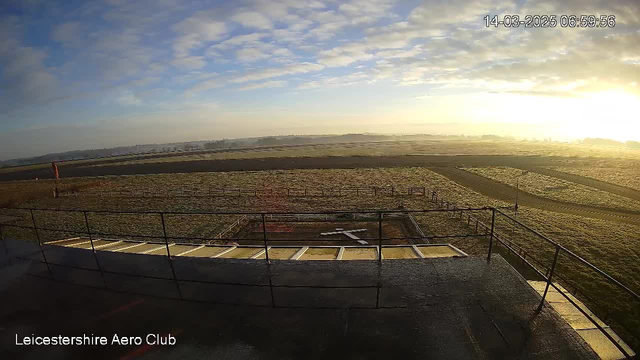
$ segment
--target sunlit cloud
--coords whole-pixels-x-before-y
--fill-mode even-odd
[[[125,116],[134,110],[157,115],[168,109],[198,102],[219,104],[206,110],[208,116],[253,108],[266,117],[278,118],[269,100],[302,113],[312,115],[329,104],[337,110],[371,117],[376,110],[369,106],[371,98],[380,98],[390,121],[396,121],[398,114],[423,122],[478,121],[484,118],[444,101],[447,95],[471,103],[481,93],[493,99],[518,99],[519,106],[538,106],[546,101],[556,108],[579,106],[572,99],[593,99],[594,94],[611,94],[626,99],[623,104],[634,104],[640,93],[640,2],[633,0],[531,0],[524,2],[513,0],[426,0],[412,3],[398,0],[294,1],[290,0],[225,2],[157,1],[147,0],[138,2],[111,1],[80,4],[43,2],[36,7],[22,6],[17,13],[0,17],[0,127],[6,132],[38,126],[57,127],[91,123],[96,117]],[[563,28],[541,29],[486,27],[483,18],[487,14],[573,14],[616,15],[616,27],[594,29]],[[430,113],[425,104],[442,108]],[[303,116],[304,121],[314,122],[314,116]]]

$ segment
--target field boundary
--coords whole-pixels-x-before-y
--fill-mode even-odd
[[[427,186],[420,185],[416,186],[400,187],[389,185],[387,186],[358,186],[336,187],[272,187],[266,188],[262,187],[248,188],[226,187],[216,188],[212,187],[191,189],[169,189],[152,191],[144,190],[133,191],[111,190],[105,190],[81,192],[69,192],[61,193],[60,197],[89,197],[112,198],[155,198],[208,197],[327,197],[360,196],[427,196],[430,192]]]

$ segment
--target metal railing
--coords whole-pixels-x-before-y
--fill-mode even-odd
[[[335,286],[293,285],[273,284],[269,272],[269,284],[236,283],[183,279],[176,275],[169,240],[197,239],[204,241],[216,241],[219,237],[189,237],[168,235],[166,217],[174,215],[184,216],[197,215],[239,215],[243,217],[232,224],[235,228],[242,221],[252,219],[258,223],[262,233],[261,239],[251,238],[230,238],[225,240],[242,241],[261,241],[266,264],[270,265],[272,261],[269,257],[270,244],[282,241],[326,241],[326,239],[281,239],[269,238],[268,227],[269,218],[273,221],[296,221],[295,216],[345,216],[357,214],[367,215],[370,221],[377,222],[377,244],[369,246],[376,249],[378,264],[383,262],[383,249],[394,246],[387,242],[394,240],[402,240],[406,241],[463,238],[488,238],[487,262],[490,262],[496,245],[501,245],[511,254],[518,258],[547,283],[537,310],[540,311],[544,307],[549,288],[552,287],[572,304],[628,358],[632,358],[629,352],[587,311],[580,306],[553,281],[559,275],[556,274],[559,255],[563,254],[591,269],[604,278],[607,282],[623,291],[634,299],[640,302],[640,296],[635,291],[578,255],[544,235],[495,207],[459,208],[454,204],[437,198],[435,191],[431,200],[443,208],[416,210],[401,209],[397,210],[374,210],[307,212],[228,212],[128,211],[43,209],[39,208],[23,208],[7,209],[27,213],[28,217],[22,221],[30,221],[31,225],[17,224],[0,224],[0,236],[5,253],[10,254],[5,243],[4,230],[8,228],[29,229],[35,235],[42,258],[41,262],[45,264],[50,278],[54,278],[51,266],[79,267],[50,262],[47,256],[40,232],[49,231],[80,234],[88,237],[97,269],[82,267],[78,269],[99,272],[105,288],[109,288],[105,279],[105,274],[113,274],[147,278],[159,278],[154,276],[116,272],[103,269],[94,242],[96,236],[136,237],[162,239],[166,250],[166,255],[173,275],[169,278],[160,277],[161,279],[174,281],[180,299],[184,299],[180,287],[180,282],[200,282],[227,285],[269,287],[273,298],[273,289],[280,287],[321,288],[334,288]],[[417,224],[412,215],[425,215],[430,213],[444,213],[464,220],[464,214],[467,214],[466,221],[470,228],[474,229],[474,233],[436,236],[426,236],[423,232],[419,236],[383,237],[383,223],[399,216],[406,216]],[[543,241],[553,246],[554,250],[553,260],[546,273],[539,270],[531,261],[542,262],[532,257],[528,259],[515,249],[512,242],[496,231],[496,215],[503,216]],[[161,226],[161,231],[158,235],[106,233],[92,230],[88,214],[142,214],[157,217]],[[72,213],[82,215],[84,230],[67,230],[38,226],[36,220],[36,212],[50,212]],[[349,286],[340,286],[340,288],[377,288],[376,308],[379,308],[379,292],[381,285],[379,281],[377,285]],[[487,224],[473,214],[491,213],[491,223]],[[273,300],[271,306],[278,307]],[[471,224],[475,220],[475,229]],[[288,220],[283,218],[292,217]]]

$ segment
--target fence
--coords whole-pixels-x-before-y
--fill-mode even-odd
[[[541,310],[550,286],[554,289],[576,308],[600,331],[616,346],[626,358],[631,359],[630,353],[603,326],[593,314],[579,306],[571,295],[579,297],[589,305],[590,309],[598,311],[598,316],[605,319],[627,343],[636,348],[640,347],[640,295],[630,288],[575,253],[535,230],[498,208],[493,208],[491,222],[486,222],[475,215],[458,208],[454,203],[439,203],[440,206],[453,210],[452,215],[465,222],[465,212],[467,226],[474,224],[476,232],[490,233],[488,257],[490,261],[494,243],[504,246],[506,254],[515,257],[525,268],[546,281],[545,290],[538,310]],[[517,244],[523,240],[541,241],[531,246],[550,245],[553,250],[540,249],[537,254],[533,254]],[[514,228],[511,232],[517,235],[518,239],[510,239],[504,232],[499,230],[501,218],[506,220],[508,225]],[[589,278],[583,274],[590,271],[601,278]],[[570,279],[581,276],[589,279],[580,282]],[[558,263],[558,259],[565,257],[565,263],[575,263],[571,265]],[[586,281],[590,282],[589,291],[584,291]],[[618,310],[613,314],[608,309]],[[505,233],[508,226],[502,226]],[[557,269],[564,268],[564,274]],[[565,289],[573,289],[570,293]],[[578,267],[584,267],[578,272]],[[498,219],[496,224],[496,214]]]
[[[433,201],[444,208],[420,210],[381,210],[359,211],[297,212],[266,213],[262,212],[201,212],[197,213],[173,212],[100,211],[78,210],[38,209],[33,208],[11,209],[28,215],[30,224],[0,224],[0,234],[5,252],[9,254],[4,235],[6,228],[14,228],[32,231],[37,241],[37,249],[41,258],[40,263],[45,265],[50,278],[54,278],[51,267],[66,267],[99,273],[105,288],[108,288],[105,277],[114,275],[173,281],[179,298],[184,299],[181,288],[184,283],[207,283],[228,286],[242,286],[268,288],[271,293],[271,304],[263,305],[277,307],[273,299],[273,290],[282,287],[324,289],[336,286],[294,285],[273,284],[269,273],[269,282],[263,284],[186,279],[176,276],[175,265],[176,260],[182,267],[181,260],[172,256],[169,240],[175,241],[184,240],[184,237],[170,235],[166,219],[173,216],[187,217],[228,215],[241,216],[232,226],[251,219],[261,222],[262,238],[265,265],[271,264],[269,257],[270,245],[282,240],[268,238],[267,222],[272,221],[293,221],[292,216],[313,217],[356,217],[374,219],[377,223],[378,235],[374,247],[377,251],[377,264],[383,263],[383,249],[395,247],[389,241],[401,239],[408,241],[428,239],[465,238],[486,238],[488,242],[487,261],[491,261],[492,253],[499,250],[499,244],[511,255],[516,257],[538,277],[547,283],[537,310],[542,310],[550,286],[571,303],[627,357],[631,358],[629,353],[598,321],[592,314],[578,306],[574,299],[559,286],[556,279],[569,283],[561,278],[558,269],[571,267],[559,260],[576,262],[596,273],[609,288],[618,290],[639,305],[630,309],[640,309],[640,297],[635,291],[566,248],[514,218],[497,208],[459,208],[453,204],[437,198],[434,192]],[[114,271],[103,268],[104,252],[96,252],[95,236],[135,236],[150,239],[161,239],[154,244],[164,244],[171,272],[165,276],[147,275]],[[409,216],[432,213],[445,213],[463,220],[466,213],[466,221],[473,233],[444,236],[383,237],[383,221],[403,214]],[[50,231],[79,234],[87,237],[91,244],[91,251],[95,263],[90,266],[76,266],[57,263],[47,257],[51,250],[49,245],[43,243],[41,236],[42,231]],[[129,213],[158,219],[158,231],[154,234],[132,234],[93,232],[90,220],[92,214],[104,214],[110,216],[123,216]],[[496,223],[497,217],[507,220],[527,234],[552,248],[550,260],[541,270],[540,264],[544,264],[544,259],[527,258],[514,247],[514,242],[497,230],[501,225]],[[36,219],[36,214],[49,211],[59,213],[70,213],[82,220],[84,229],[67,230],[38,226]],[[627,343],[637,344],[637,329],[623,327],[624,321],[617,320]],[[377,289],[376,308],[379,308],[380,281],[376,285],[341,286],[337,288],[360,289]],[[482,214],[490,216],[490,224],[478,217]],[[240,241],[256,239],[235,238],[230,240]],[[216,240],[215,236],[201,240]],[[33,255],[25,258],[33,260]]]
[[[333,187],[286,188],[282,187],[256,188],[210,188],[147,190],[133,190],[129,191],[117,190],[110,191],[106,190],[79,192],[65,192],[60,194],[61,197],[69,197],[88,196],[106,198],[165,198],[188,197],[264,197],[268,196],[309,197],[364,196],[427,196],[438,192],[434,189],[430,190],[425,186],[398,187],[394,186],[373,186],[369,187],[357,186],[350,186],[337,188]]]

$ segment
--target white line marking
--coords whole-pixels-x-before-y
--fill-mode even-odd
[[[110,251],[117,252],[131,248],[138,246],[140,246],[146,244],[146,242],[142,242],[144,243],[140,243],[133,245],[121,248],[114,250],[112,250]]]
[[[266,251],[264,249],[262,250],[250,257],[250,259],[256,259],[260,256],[264,254],[265,254]],[[270,248],[272,247],[268,247],[268,250],[272,249]]]
[[[237,246],[233,246],[226,250],[225,250],[220,253],[213,256],[210,257],[212,258],[217,258],[237,248]]]
[[[192,249],[185,251],[174,256],[182,256],[186,254],[190,253],[205,247],[206,246],[202,245],[197,247],[196,247]]]
[[[84,241],[76,243],[63,245],[63,246],[68,247],[76,247],[77,245],[81,245],[86,244],[91,242],[87,240],[88,241]]]
[[[425,257],[423,253],[416,247],[418,246],[412,245],[412,247],[414,251],[418,256],[419,258],[423,258],[424,259]]]
[[[344,247],[341,247],[337,256],[336,260],[342,260],[342,259],[345,249]]]
[[[291,257],[290,260],[299,260],[299,258],[310,248],[307,246],[302,248],[299,251]]]
[[[77,240],[81,238],[79,237],[72,237],[74,238],[62,239],[60,240],[50,241],[43,244],[53,244],[65,241]]]
[[[116,241],[118,242],[114,242],[106,244],[95,246],[94,244],[94,249],[98,249],[109,246],[116,245],[123,242],[124,241]]]
[[[139,254],[145,254],[159,250],[164,248],[168,245],[164,244],[166,245],[162,245],[156,248],[150,249],[142,252]],[[170,247],[174,245],[175,244],[169,244],[168,246]]]

